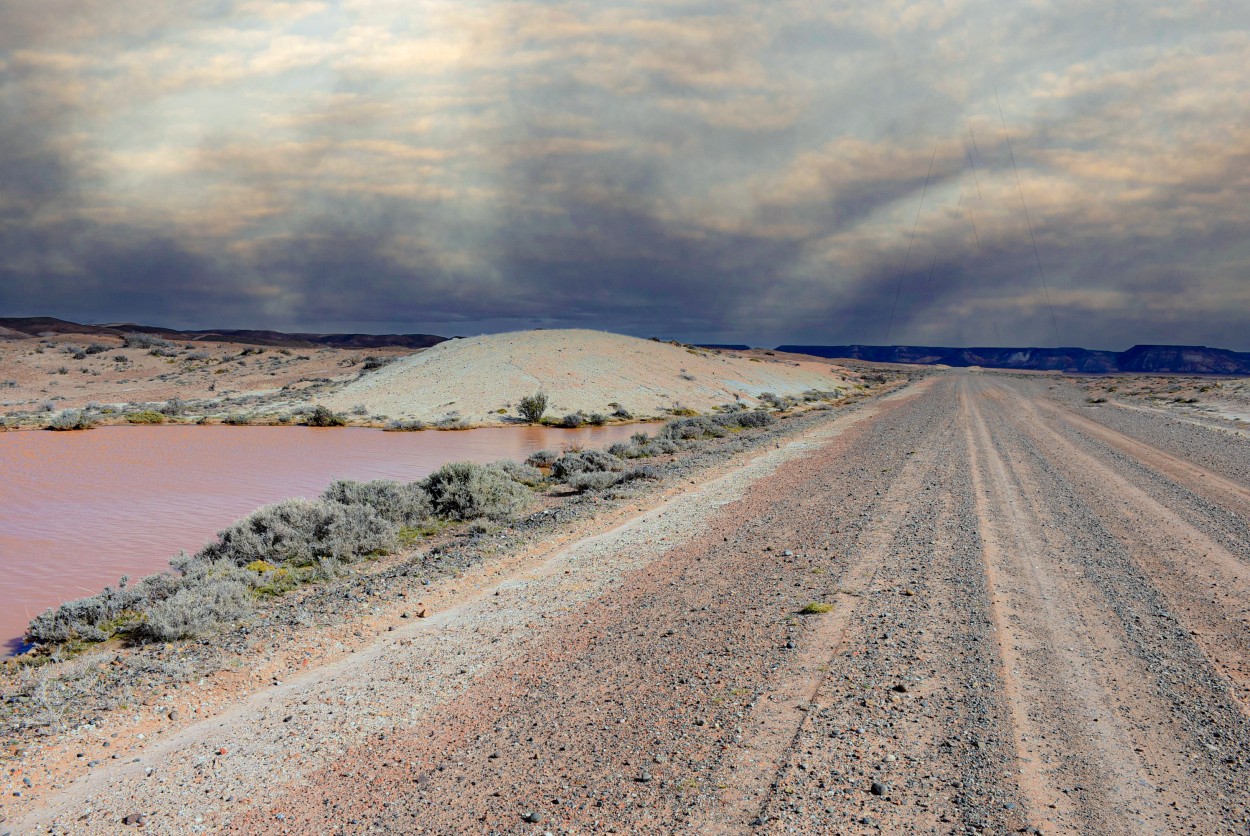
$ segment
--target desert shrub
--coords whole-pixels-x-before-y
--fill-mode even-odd
[[[627,442],[618,442],[611,445],[607,448],[607,452],[611,455],[617,456],[619,458],[633,458],[637,457],[638,451],[635,446]]]
[[[550,467],[557,460],[558,455],[552,451],[546,450],[540,450],[534,452],[525,460],[525,464],[535,467]]]
[[[162,424],[166,417],[159,412],[152,410],[141,410],[134,412],[128,413],[125,417],[128,422],[134,424]]]
[[[109,346],[98,343],[92,343],[85,348],[83,354],[92,355],[103,353],[109,350]]]
[[[723,437],[725,433],[725,428],[711,418],[703,416],[696,416],[676,419],[667,422],[659,431],[658,437],[674,440],[700,439],[707,437]]]
[[[628,410],[618,404],[613,406],[614,410],[612,416],[619,419],[626,420],[632,419],[635,416]]]
[[[364,360],[362,366],[362,371],[365,372],[376,370],[382,368],[392,362],[394,358],[385,358],[373,356],[367,356]]]
[[[112,357],[113,361],[118,364],[127,364],[130,362],[130,358],[126,355],[122,354],[117,354]]]
[[[422,421],[414,419],[406,420],[400,420],[396,419],[387,423],[383,429],[388,432],[405,432],[420,431],[426,429],[426,424]]]
[[[140,638],[150,641],[168,641],[203,636],[235,622],[253,610],[254,599],[248,586],[236,579],[213,579],[198,584],[186,586],[167,599],[157,602],[146,612],[144,620],[136,626],[135,632]]]
[[[188,405],[186,401],[176,397],[169,400],[160,408],[160,412],[168,416],[176,416],[181,414],[187,409]]]
[[[542,418],[549,404],[549,397],[541,391],[529,396],[522,397],[517,407],[517,411],[520,416],[531,423],[538,423]]]
[[[73,352],[72,358],[76,360],[85,360],[88,356],[85,351],[79,351]]]
[[[587,422],[587,417],[580,412],[575,412],[564,415],[559,421],[559,425],[566,428],[578,428]]]
[[[16,388],[18,384],[16,380],[12,379],[7,379],[0,382],[0,388]]]
[[[607,416],[599,413],[590,413],[589,415],[585,416],[586,422],[594,426],[604,426],[607,422]]]
[[[56,410],[56,406],[53,401],[49,400],[41,403],[39,407],[39,412],[47,413],[48,412],[52,412]]]
[[[54,431],[70,431],[90,429],[95,426],[95,421],[83,411],[73,410],[68,410],[52,420],[47,428]]]
[[[169,349],[173,349],[175,345],[164,339],[151,334],[141,333],[128,333],[123,335],[123,347],[128,348],[144,348],[149,349],[154,348]]]
[[[732,414],[733,418],[737,425],[746,428],[761,428],[769,425],[775,423],[773,416],[767,412],[762,410],[752,410]]]
[[[433,512],[430,497],[418,483],[404,483],[392,480],[377,480],[363,483],[349,480],[340,480],[331,484],[322,495],[323,500],[344,505],[361,505],[372,509],[385,520],[402,527],[418,527],[428,522]]]
[[[623,474],[612,472],[597,471],[599,472],[582,472],[574,474],[567,479],[568,486],[577,492],[596,491],[605,490],[619,483],[622,479]]]
[[[501,470],[469,462],[456,462],[444,465],[425,479],[422,484],[430,496],[436,513],[444,517],[457,520],[466,520],[484,517],[499,520],[511,519],[523,508],[530,498],[529,490]]]
[[[64,375],[68,375],[69,371],[68,367],[61,365],[56,371],[57,374]]]
[[[310,427],[340,427],[345,425],[346,421],[340,416],[333,412],[328,408],[322,405],[317,405],[307,417],[305,424]]]
[[[565,453],[552,464],[551,476],[558,481],[566,481],[574,475],[579,473],[620,471],[623,467],[623,462],[616,456],[603,451],[593,450]]]
[[[253,416],[246,414],[229,414],[221,420],[223,424],[234,426],[249,426],[252,422]]]
[[[278,565],[308,566],[320,563],[350,563],[366,555],[391,551],[396,547],[397,526],[385,519],[374,509],[361,505],[348,505],[321,500],[291,499],[261,508],[219,533],[216,541],[206,545],[194,558],[205,563],[226,562],[242,567],[260,559]]]
[[[358,416],[364,416],[368,415],[368,407],[364,404],[356,404],[351,409],[351,414]]]
[[[657,468],[650,466],[643,466],[633,468],[625,472],[622,481],[644,480],[659,481],[662,477],[660,472]]]
[[[544,477],[542,473],[537,467],[527,464],[508,459],[504,459],[490,464],[487,466],[503,473],[513,480],[530,487],[534,487],[542,483]]]
[[[47,610],[31,621],[26,634],[27,640],[40,644],[55,644],[73,641],[98,642],[130,629],[143,618],[143,611],[153,603],[167,598],[177,590],[179,582],[174,576],[166,573],[147,577],[136,584],[130,585],[124,576],[117,587],[107,587],[97,595],[65,603],[56,608]]]

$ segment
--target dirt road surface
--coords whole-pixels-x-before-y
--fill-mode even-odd
[[[122,817],[144,813],[146,831],[270,833],[916,833],[1247,834],[1250,828],[1250,442],[1242,435],[1136,411],[1087,407],[1075,387],[1046,378],[965,372],[937,375],[675,494],[613,531],[545,553],[432,619],[389,632],[369,651],[288,682],[61,789],[12,832],[117,832]]]

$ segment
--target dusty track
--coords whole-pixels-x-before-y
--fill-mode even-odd
[[[128,764],[69,788],[14,832],[39,832],[56,819],[72,832],[112,832],[127,812],[149,812],[148,831],[502,833],[1010,833],[1250,833],[1250,487],[1231,463],[1250,460],[1250,445],[1236,435],[1187,436],[1164,416],[1137,416],[1121,425],[1111,411],[1083,410],[1042,383],[988,374],[950,374],[814,432],[597,538],[558,551],[439,617],[395,633],[370,652],[276,689]],[[813,601],[835,605],[831,613],[800,615]]]

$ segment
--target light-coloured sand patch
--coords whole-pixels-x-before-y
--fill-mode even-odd
[[[372,414],[436,421],[454,415],[472,424],[497,423],[516,416],[515,407],[522,397],[541,390],[550,396],[549,414],[559,416],[573,412],[612,414],[615,404],[637,416],[659,416],[681,406],[702,412],[735,401],[754,407],[761,393],[770,392],[782,397],[799,395],[809,390],[844,391],[853,386],[855,376],[844,368],[816,362],[750,359],[729,354],[597,331],[572,329],[515,332],[448,341],[365,376],[324,400],[333,409],[348,410],[361,404]]]

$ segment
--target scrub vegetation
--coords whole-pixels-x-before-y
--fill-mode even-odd
[[[468,462],[448,463],[419,482],[336,480],[317,499],[290,499],[260,508],[229,526],[193,555],[181,554],[170,562],[175,572],[152,575],[132,584],[125,579],[100,593],[44,612],[31,622],[26,637],[35,645],[72,651],[114,638],[140,643],[201,637],[246,620],[260,600],[338,576],[353,564],[412,547],[423,538],[460,525],[468,536],[476,536],[518,519],[535,501],[535,492],[553,490],[550,497],[614,490],[632,481],[661,479],[660,468],[632,464],[631,460],[674,454],[700,441],[771,424],[775,419],[765,411],[744,411],[680,418],[665,423],[654,437],[641,432],[607,450],[538,451],[525,462],[503,461],[485,465]],[[309,425],[333,426],[334,414],[320,406],[307,415]]]

